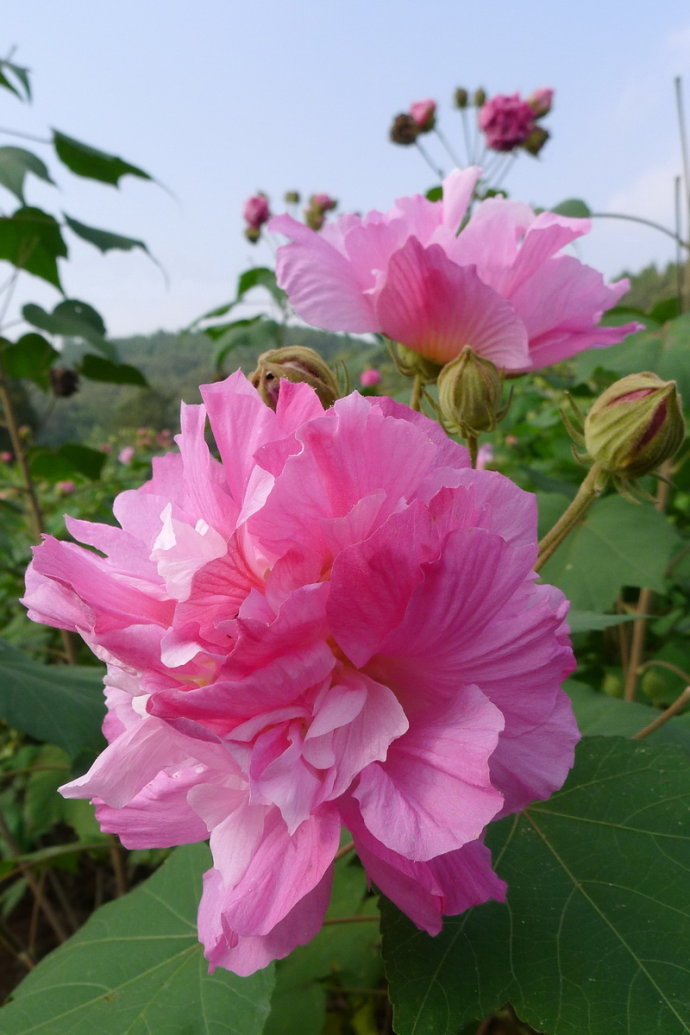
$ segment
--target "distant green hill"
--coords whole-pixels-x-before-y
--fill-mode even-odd
[[[79,441],[95,446],[126,430],[142,427],[178,429],[180,401],[200,402],[198,386],[228,375],[238,368],[249,374],[256,366],[258,355],[277,343],[257,325],[248,330],[225,356],[220,371],[214,359],[223,346],[223,340],[213,341],[203,333],[184,332],[178,335],[162,331],[149,336],[136,336],[115,341],[120,361],[137,367],[146,377],[150,388],[114,385],[81,379],[79,391],[72,396],[49,401],[37,390],[31,394],[36,413],[46,415],[39,422],[37,437],[43,443],[55,445],[68,441]],[[388,370],[389,376],[395,377],[386,346],[365,343],[358,339],[317,331],[304,327],[281,328],[285,344],[304,345],[314,348],[332,364],[345,363],[353,386],[357,384],[360,370],[373,365]],[[63,349],[64,365],[73,365],[84,351],[83,345],[69,342]]]

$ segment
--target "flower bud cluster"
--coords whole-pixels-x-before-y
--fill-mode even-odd
[[[337,206],[337,201],[329,195],[324,193],[312,194],[309,199],[308,205],[304,212],[305,222],[311,229],[317,231],[321,229],[325,221],[327,212],[334,210]]]
[[[538,155],[549,137],[549,132],[536,123],[551,110],[553,98],[553,90],[549,88],[542,88],[535,91],[526,99],[522,99],[518,92],[511,95],[498,94],[486,100],[480,107],[478,123],[485,137],[486,147],[501,152],[510,152],[520,147],[534,156]]]

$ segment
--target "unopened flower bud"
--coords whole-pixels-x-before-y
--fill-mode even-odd
[[[59,367],[53,367],[49,373],[51,386],[53,393],[56,397],[69,397],[76,393],[79,387],[79,374],[74,370],[69,368]]]
[[[554,90],[550,88],[541,88],[536,90],[527,98],[527,102],[534,111],[535,117],[540,118],[549,113],[552,107]]]
[[[492,362],[477,355],[469,346],[465,346],[457,358],[444,366],[438,378],[438,390],[441,413],[449,428],[457,428],[464,437],[476,437],[480,432],[493,430],[506,414],[508,407],[501,405],[503,376]]]
[[[325,409],[333,405],[340,393],[335,375],[320,355],[312,349],[302,346],[289,346],[268,351],[259,356],[257,368],[250,377],[251,382],[257,389],[263,401],[273,409],[276,409],[281,379],[305,383],[314,389]]]
[[[414,144],[420,131],[418,125],[410,114],[404,113],[396,116],[391,127],[389,135],[392,142],[403,145],[409,145]]]
[[[412,104],[409,113],[415,122],[421,134],[431,131],[435,126],[437,105],[433,99],[426,99]]]
[[[424,385],[436,381],[442,368],[439,364],[433,362],[419,353],[396,342],[394,349],[394,358],[399,372],[408,377],[419,377]]]
[[[585,419],[584,426],[585,445],[589,454],[606,473],[626,481],[651,473],[661,464],[672,457],[682,444],[685,434],[685,426],[680,399],[675,381],[664,381],[650,371],[626,376],[613,384],[596,400]]]
[[[529,135],[521,146],[530,154],[534,156],[538,155],[550,136],[549,132],[540,126],[534,126]]]
[[[482,88],[479,88],[474,91],[473,98],[473,106],[480,108],[486,103],[487,97],[486,91]]]
[[[301,197],[299,191],[286,191],[284,195],[284,200],[286,204],[299,204]]]
[[[247,240],[254,244],[257,243],[260,238],[261,234],[261,230],[258,228],[249,227],[249,226],[245,228],[244,233]]]
[[[457,88],[454,93],[454,101],[456,108],[463,109],[467,108],[469,100],[469,92],[464,88]]]

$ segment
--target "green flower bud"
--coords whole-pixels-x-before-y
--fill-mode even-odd
[[[458,429],[464,438],[475,437],[481,432],[493,430],[506,414],[509,406],[501,406],[503,376],[492,362],[477,355],[470,346],[465,346],[458,357],[444,366],[438,377],[439,404],[444,421],[450,429]]]
[[[454,98],[455,106],[460,109],[464,109],[467,108],[469,99],[469,94],[467,90],[463,88],[457,88],[454,93]]]
[[[675,381],[664,381],[650,371],[626,376],[613,384],[597,399],[585,418],[584,431],[586,449],[604,472],[622,480],[628,481],[650,473],[676,453],[685,438],[685,426],[680,399]]]
[[[479,88],[474,91],[473,100],[473,106],[480,108],[486,103],[487,97],[486,91],[482,88]]]
[[[548,131],[539,126],[535,126],[527,138],[523,142],[521,146],[530,154],[536,157],[540,152],[543,147],[548,140],[550,135]]]
[[[300,192],[292,190],[290,191],[286,191],[284,195],[284,201],[288,204],[299,204],[301,199]]]
[[[251,383],[256,387],[263,401],[274,410],[276,408],[281,379],[306,383],[315,390],[324,408],[330,407],[340,395],[338,384],[334,374],[320,355],[310,348],[301,346],[290,346],[264,352],[259,358],[257,368],[250,376]]]
[[[396,342],[394,348],[394,359],[399,372],[408,377],[419,377],[423,384],[434,383],[443,367],[426,358],[419,353]]]
[[[260,228],[250,227],[249,226],[244,229],[244,233],[247,240],[254,244],[258,242],[261,236],[261,232]]]

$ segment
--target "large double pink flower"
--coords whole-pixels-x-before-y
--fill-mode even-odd
[[[603,329],[596,324],[628,288],[627,279],[607,286],[600,274],[571,256],[557,253],[591,228],[588,220],[567,218],[546,212],[536,215],[527,205],[493,197],[478,205],[464,228],[463,223],[480,169],[455,170],[443,183],[443,200],[434,203],[419,195],[398,200],[388,213],[370,212],[365,216],[345,215],[317,235],[287,215],[274,217],[269,228],[290,238],[292,243],[278,249],[277,276],[299,317],[328,331],[380,332],[440,364],[455,358],[466,344],[507,371],[522,372],[549,365],[588,348],[615,344],[639,326],[634,323]]]
[[[64,795],[94,799],[100,824],[130,847],[166,846],[210,838],[214,866],[205,876],[198,926],[209,964],[248,974],[310,939],[322,923],[342,823],[348,827],[370,879],[421,927],[436,934],[443,917],[505,893],[481,838],[487,822],[558,789],[570,767],[577,730],[561,682],[573,665],[564,618],[568,605],[559,591],[534,581],[536,501],[498,473],[471,470],[466,450],[448,439],[436,424],[396,403],[352,394],[325,412],[308,386],[282,382],[276,413],[264,405],[241,373],[202,389],[205,406],[183,406],[179,451],[155,460],[152,480],[117,497],[114,510],[121,527],[67,519],[72,536],[96,550],[46,537],[29,568],[25,601],[34,619],[77,631],[107,665],[105,734],[109,743],[87,774],[63,787]],[[203,436],[208,412],[221,460],[213,459]]]

